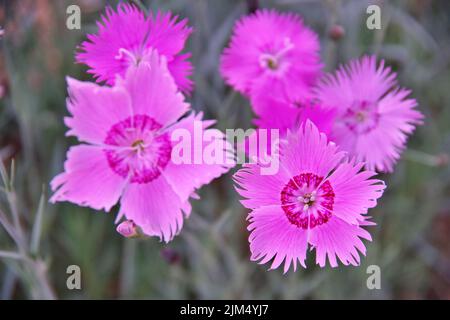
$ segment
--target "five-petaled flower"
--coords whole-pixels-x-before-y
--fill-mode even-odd
[[[274,10],[263,9],[241,19],[235,25],[229,47],[225,49],[221,58],[221,72],[226,82],[242,93],[252,97],[274,97],[291,102],[296,102],[311,96],[311,89],[321,72],[322,64],[320,60],[319,50],[320,46],[318,36],[309,28],[305,26],[300,16],[292,13],[280,13]]]
[[[116,12],[110,7],[106,7],[106,14],[98,24],[98,34],[88,34],[88,40],[83,42],[80,47],[80,51],[76,55],[76,60],[87,65],[91,74],[100,82],[105,81],[108,85],[113,85],[117,75],[125,75],[128,67],[150,59],[150,51],[157,50],[159,54],[165,56],[168,63],[168,69],[174,78],[177,85],[183,92],[187,93],[191,92],[193,84],[189,77],[192,72],[192,66],[188,60],[190,53],[180,54],[193,28],[188,27],[186,18],[177,22],[178,16],[172,16],[171,12],[151,14],[147,18],[142,11],[130,4],[120,3]]]
[[[88,82],[81,82],[68,77],[69,97],[67,104],[72,117],[67,117],[65,122],[70,129],[67,135],[74,135],[81,141],[87,143],[72,147],[68,152],[64,172],[54,178],[51,184],[54,194],[50,201],[69,201],[79,205],[108,211],[120,200],[119,219],[123,216],[132,221],[147,235],[158,236],[165,241],[169,241],[181,230],[183,223],[183,213],[188,216],[191,211],[189,197],[197,197],[194,191],[229,170],[231,164],[176,164],[171,161],[172,142],[170,133],[181,128],[192,133],[195,121],[201,121],[202,115],[191,114],[179,120],[189,109],[189,105],[184,100],[168,70],[165,57],[151,51],[147,62],[142,61],[136,66],[130,66],[124,78],[118,77],[113,87],[101,86]],[[219,143],[223,146],[224,135],[220,136],[215,132],[215,139],[209,143]],[[203,129],[207,132],[213,121],[203,121]]]
[[[340,68],[335,75],[327,75],[319,83],[316,94],[321,103],[336,109],[336,118],[332,131],[333,140],[357,159],[366,163],[368,169],[384,172],[392,172],[395,163],[399,158],[401,152],[405,147],[408,136],[414,131],[416,125],[422,122],[423,115],[415,109],[417,103],[415,99],[407,98],[411,91],[406,89],[396,87],[396,74],[391,72],[390,68],[384,66],[384,60],[377,67],[376,56],[365,56],[360,59],[351,61],[348,65]]]
[[[245,165],[235,175],[237,190],[245,199],[241,201],[244,206],[252,210],[248,217],[249,221],[251,260],[266,263],[273,258],[272,269],[279,267],[284,262],[284,272],[288,271],[292,264],[295,271],[298,261],[304,268],[306,256],[309,245],[316,250],[316,261],[321,267],[325,266],[327,256],[331,267],[337,267],[337,257],[345,265],[358,265],[360,261],[358,250],[365,255],[365,247],[360,238],[371,240],[371,235],[361,226],[370,225],[367,214],[369,208],[376,206],[377,200],[382,195],[385,185],[382,181],[372,178],[376,172],[362,170],[364,163],[346,159],[346,152],[339,151],[335,144],[327,141],[326,135],[320,132],[312,122],[308,120],[297,131],[288,133],[286,139],[280,143],[280,169],[276,175],[260,175],[258,163]]]

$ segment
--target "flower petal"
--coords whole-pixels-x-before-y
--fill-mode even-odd
[[[183,210],[190,210],[190,206],[182,202],[180,198],[168,183],[162,175],[156,179],[148,183],[142,184],[133,183],[128,185],[121,199],[121,204],[120,215],[125,215],[127,219],[132,220],[141,228],[144,233],[150,236],[158,236],[162,241],[169,242],[182,229],[183,223]]]
[[[323,133],[319,132],[318,128],[308,119],[300,128],[301,129],[292,133],[288,133],[286,141],[281,143],[281,155],[280,166],[285,168],[289,172],[291,177],[303,172],[311,172],[323,178],[327,176],[339,163],[346,154],[343,152],[337,152],[338,148],[334,143],[328,142],[327,136]]]
[[[156,48],[160,54],[169,57],[171,57],[179,53],[184,47],[186,41],[193,30],[192,28],[188,26],[188,19],[183,19],[177,22],[178,16],[173,16],[171,12],[164,13],[158,11],[156,15],[150,14],[148,19],[150,32],[146,41],[146,46]]]
[[[377,199],[381,197],[386,186],[382,180],[370,179],[377,173],[369,171],[360,171],[364,167],[364,163],[358,163],[352,162],[343,163],[333,172],[327,180],[331,183],[335,195],[333,207],[333,214],[348,223],[352,224],[356,224],[365,219],[363,215],[367,214],[369,208],[374,208],[377,204]]]
[[[360,238],[361,238],[371,241],[372,239],[369,233],[359,226],[350,224],[336,217],[332,217],[329,221],[310,230],[310,236],[309,243],[315,248],[316,254],[316,263],[323,267],[325,266],[327,256],[331,267],[337,267],[338,265],[336,257],[345,265],[360,265],[360,258],[358,250],[365,256],[366,249]]]
[[[231,145],[227,142],[223,133],[215,129],[207,129],[211,124],[207,121],[202,121],[202,113],[196,115],[192,114],[171,127],[170,130],[173,133],[180,129],[189,134],[189,141],[184,141],[186,150],[190,155],[189,163],[177,163],[170,161],[162,173],[173,189],[183,201],[187,201],[193,192],[204,185],[209,183],[214,179],[229,171],[234,164]],[[223,157],[216,163],[208,162],[208,159],[204,159],[204,153],[206,148],[212,148],[223,151]],[[201,152],[202,159],[199,163],[195,163],[195,152]],[[212,140],[208,142],[201,140],[209,134]],[[194,126],[202,130],[200,133],[203,136],[199,136],[195,131]]]
[[[286,183],[290,180],[290,176],[286,175],[286,171],[279,170],[277,174],[271,175],[261,175],[261,167],[256,164],[244,164],[240,170],[233,176],[233,178],[237,185],[235,188],[240,195],[246,199],[240,201],[246,208],[253,209],[264,206],[268,206],[280,204],[280,200],[281,192]]]
[[[68,152],[65,164],[65,171],[53,179],[51,183],[51,187],[54,193],[50,200],[53,203],[60,201],[68,201],[83,206],[88,206],[95,209],[108,211],[118,202],[127,181],[113,172],[109,166],[103,150],[101,148],[87,145],[80,145],[71,148]]]
[[[69,77],[67,79],[69,95],[67,102],[67,106],[72,117],[65,117],[65,123],[70,129],[66,134],[76,136],[82,141],[94,144],[103,144],[108,132],[113,125],[131,116],[131,101],[127,93],[123,88],[115,87],[104,87],[88,82],[82,82]]]
[[[191,56],[190,52],[185,54],[180,54],[176,56],[168,62],[168,69],[173,77],[176,84],[180,90],[186,94],[188,94],[192,91],[193,87],[193,82],[189,78],[192,74],[193,67],[191,62],[187,60]]]
[[[179,92],[174,80],[167,69],[166,57],[159,56],[157,52],[153,50],[149,54],[148,60],[143,61],[136,66],[131,66],[128,70],[122,84],[131,95],[133,110],[135,114],[141,114],[148,115],[164,126],[170,125],[180,118],[190,108],[189,104],[185,102],[183,94]]]
[[[273,259],[271,269],[278,268],[284,260],[284,270],[285,274],[293,263],[294,271],[296,271],[297,261],[305,268],[305,263],[307,248],[307,232],[290,223],[282,210],[280,206],[269,206],[256,209],[250,214],[248,219],[250,222],[248,229],[251,233],[249,238],[252,261],[259,261],[260,264],[264,264]]]

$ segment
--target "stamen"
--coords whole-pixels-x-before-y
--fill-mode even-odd
[[[138,64],[140,59],[137,58],[135,54],[134,54],[128,50],[124,48],[121,48],[117,51],[119,52],[114,58],[118,60],[122,59],[124,56],[124,55],[128,57],[134,65],[136,65]]]
[[[285,55],[294,48],[294,45],[290,39],[286,37],[283,42],[283,47],[279,50],[261,54],[260,59],[260,64],[262,68],[267,68],[274,71],[279,69],[281,66],[282,60]]]
[[[359,134],[364,134],[369,132],[375,128],[378,124],[379,119],[378,106],[376,102],[362,101],[357,100],[353,102],[346,112],[344,116],[344,123],[350,130],[355,132]]]
[[[271,70],[277,70],[279,65],[277,57],[271,54],[269,54],[265,53],[260,56],[260,63],[261,67],[265,68],[269,68]]]
[[[286,37],[283,42],[284,42],[284,48],[278,52],[277,53],[275,56],[276,58],[280,58],[282,57],[292,49],[294,48],[294,45],[290,39],[291,38]]]
[[[365,121],[366,117],[367,116],[365,112],[361,111],[357,112],[356,111],[356,115],[355,117],[357,122],[361,122],[360,123]]]
[[[145,142],[141,139],[137,140],[132,144],[132,147],[136,148],[137,147],[142,148],[142,147],[144,143]]]

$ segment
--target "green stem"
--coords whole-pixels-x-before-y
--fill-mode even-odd
[[[450,157],[446,154],[438,155],[434,155],[426,153],[421,151],[409,149],[405,153],[405,158],[409,160],[429,166],[434,167],[445,165],[448,161],[448,157]]]
[[[0,250],[0,258],[6,258],[19,260],[23,259],[23,256],[20,254],[16,252]]]

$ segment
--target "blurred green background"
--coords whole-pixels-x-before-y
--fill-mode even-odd
[[[377,208],[370,212],[378,226],[370,228],[374,241],[367,244],[367,256],[359,267],[320,268],[309,258],[309,268],[283,275],[281,270],[267,271],[269,265],[262,266],[249,261],[249,253],[246,211],[240,204],[232,187],[231,172],[200,190],[201,200],[193,201],[193,211],[180,235],[167,245],[154,238],[143,240],[126,240],[116,233],[114,223],[117,207],[107,214],[69,204],[48,205],[48,180],[61,171],[67,147],[77,143],[75,138],[66,139],[63,118],[67,113],[65,102],[66,92],[65,75],[91,81],[85,67],[74,63],[74,50],[88,33],[97,31],[95,23],[108,3],[115,7],[116,1],[92,0],[20,0],[1,0],[0,26],[5,29],[0,45],[0,156],[7,170],[16,173],[0,191],[0,213],[8,218],[16,212],[26,241],[33,243],[26,259],[14,257],[0,258],[0,299],[33,298],[88,299],[125,298],[174,299],[188,298],[199,299],[405,299],[450,298],[450,172],[449,168],[450,132],[450,2],[442,0],[366,1],[256,0],[154,0],[142,1],[149,10],[170,10],[188,19],[195,29],[186,48],[193,53],[195,91],[189,99],[196,110],[203,110],[207,118],[217,119],[219,128],[250,128],[253,115],[247,100],[225,85],[218,70],[220,52],[228,41],[233,24],[238,18],[259,6],[300,13],[321,38],[321,53],[329,72],[340,64],[366,53],[376,53],[398,72],[401,85],[412,89],[426,120],[410,140],[406,151],[393,174],[381,176],[389,186]],[[366,28],[366,7],[377,3],[382,9],[382,29],[373,31]],[[66,25],[66,8],[71,4],[79,4],[82,14],[82,30],[67,30]],[[70,265],[79,265],[82,273],[82,290],[68,290],[66,268]],[[373,264],[381,267],[381,290],[368,290],[366,267]],[[17,249],[4,229],[0,227],[0,250],[11,252]],[[336,25],[342,26],[346,34],[339,40],[330,39],[330,30]]]

